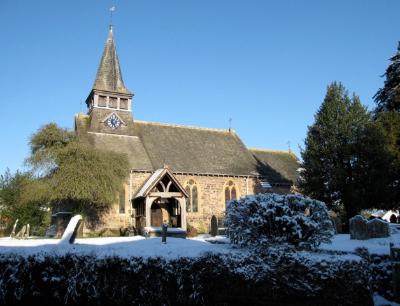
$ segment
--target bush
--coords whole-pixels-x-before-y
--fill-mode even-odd
[[[372,305],[368,284],[367,268],[363,260],[344,260],[337,256],[333,259],[325,255],[313,255],[300,256],[300,252],[292,253],[281,250],[272,250],[268,254],[258,257],[245,255],[209,254],[196,258],[187,258],[183,257],[168,261],[162,258],[142,258],[98,257],[91,255],[68,254],[61,256],[40,254],[28,257],[0,254],[0,305],[7,305],[154,305],[292,305]]]
[[[229,201],[226,212],[225,223],[227,230],[227,234],[233,243],[244,246],[264,247],[273,244],[287,243],[296,246],[316,246],[323,242],[328,242],[334,234],[333,224],[330,219],[326,205],[322,202],[298,195],[281,195],[270,193],[244,197],[238,200]]]

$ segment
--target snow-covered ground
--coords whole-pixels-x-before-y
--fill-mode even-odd
[[[323,244],[319,247],[324,250],[331,250],[349,252],[353,252],[357,248],[364,247],[368,249],[371,254],[390,255],[390,243],[394,243],[396,246],[400,246],[400,233],[397,232],[386,238],[377,238],[365,240],[351,240],[349,234],[343,234],[335,235],[330,244]]]
[[[100,257],[111,256],[130,257],[134,256],[141,257],[163,257],[167,259],[172,259],[180,257],[196,257],[208,252],[217,253],[223,253],[236,252],[229,244],[220,244],[207,242],[205,237],[198,237],[195,239],[167,238],[167,243],[163,244],[160,238],[146,238],[142,236],[135,236],[133,237],[122,237],[90,238],[76,239],[74,245],[66,244],[60,244],[58,239],[28,239],[24,240],[20,239],[0,238],[0,254],[11,253],[15,253],[27,256],[40,253],[43,254],[53,254],[62,255],[71,252],[82,254],[93,255]],[[218,241],[218,238],[213,239]]]
[[[76,252],[86,254],[94,254],[98,256],[108,256],[116,255],[124,257],[136,256],[147,257],[163,257],[167,258],[188,257],[195,257],[208,252],[218,253],[239,252],[236,248],[232,247],[229,243],[229,239],[224,236],[211,237],[210,235],[200,235],[196,237],[185,239],[167,237],[167,244],[162,244],[161,238],[146,238],[142,236],[124,237],[86,238],[76,239],[73,245],[60,243],[60,239],[22,239],[0,238],[0,253],[15,253],[27,255],[46,252],[60,254],[64,254],[70,252]],[[328,250],[350,252],[354,252],[356,248],[362,247],[366,247],[370,253],[379,254],[390,254],[390,249],[389,245],[392,241],[395,245],[400,245],[400,233],[395,233],[387,238],[380,238],[365,240],[351,240],[349,234],[341,234],[334,236],[331,244],[322,244],[319,249]]]

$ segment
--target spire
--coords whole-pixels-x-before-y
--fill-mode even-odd
[[[93,89],[113,92],[125,94],[132,94],[125,86],[123,81],[120,67],[115,45],[113,36],[113,32],[112,25],[110,25],[109,33],[103,53],[101,61],[97,72],[96,79],[93,86]]]

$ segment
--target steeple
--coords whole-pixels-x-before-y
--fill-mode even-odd
[[[113,30],[111,24],[110,26],[109,33],[98,70],[95,81],[93,87],[94,90],[98,90],[118,93],[127,94],[132,94],[125,86],[123,81],[120,67],[115,45],[113,35]]]
[[[123,135],[133,135],[134,131],[134,124],[132,110],[132,99],[134,94],[127,89],[124,84],[114,41],[112,25],[110,27],[108,36],[94,83],[90,93],[86,100],[90,117],[89,130],[93,132],[109,133]]]
[[[90,114],[95,108],[111,109],[115,109],[119,111],[132,112],[132,98],[134,94],[125,87],[122,77],[121,70],[117,54],[113,36],[113,27],[110,25],[108,36],[100,63],[97,72],[95,81],[91,91],[86,101]]]

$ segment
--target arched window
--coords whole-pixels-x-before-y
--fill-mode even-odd
[[[194,180],[189,180],[185,188],[185,189],[189,196],[189,198],[187,198],[186,207],[187,212],[198,212],[198,189],[196,184]]]
[[[232,181],[228,181],[225,188],[225,205],[231,200],[235,200],[237,199],[237,195],[236,188],[233,182]]]

